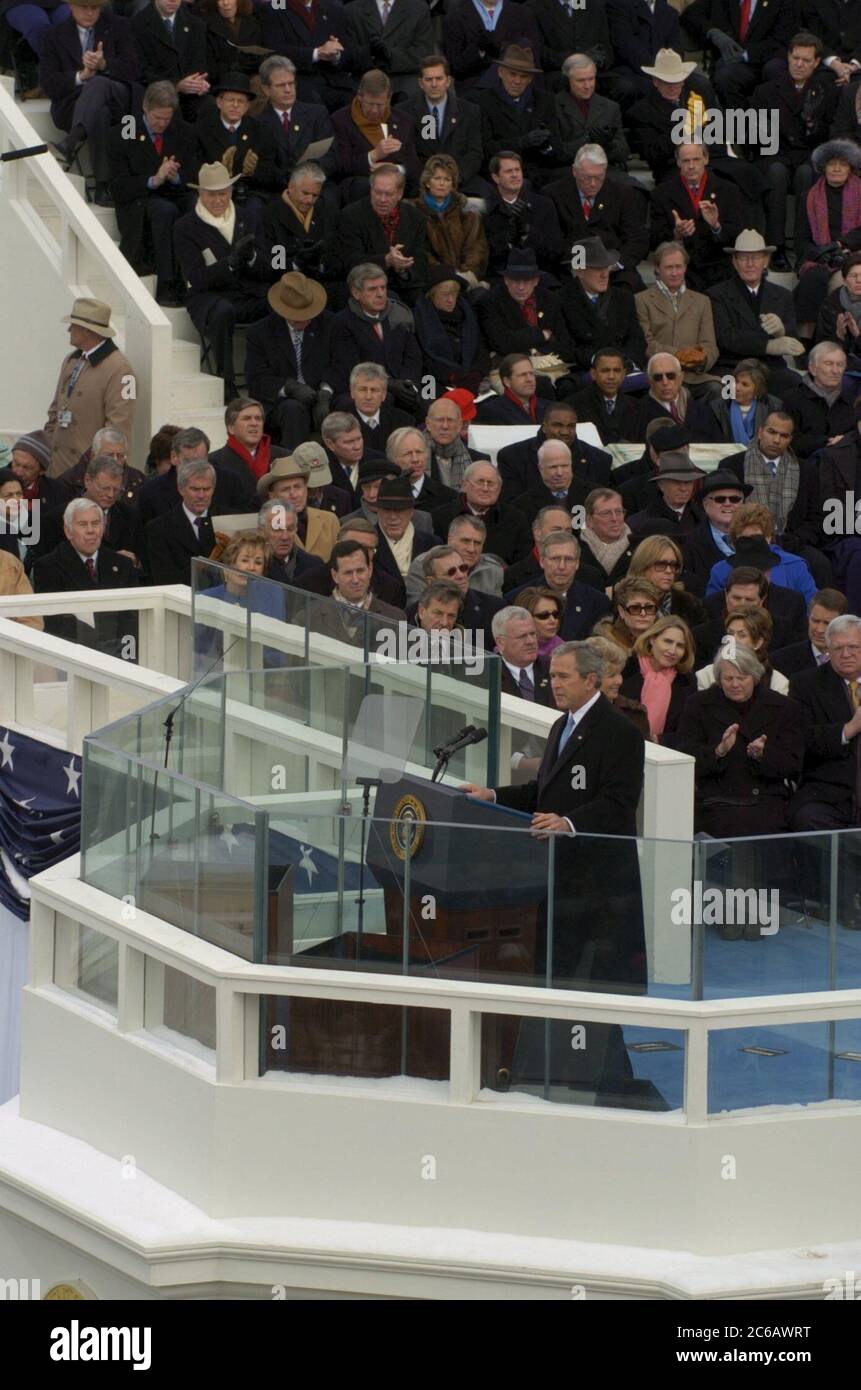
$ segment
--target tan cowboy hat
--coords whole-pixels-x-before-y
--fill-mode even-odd
[[[502,66],[512,71],[532,75],[540,75],[543,70],[535,66],[534,57],[531,48],[510,44],[504,50],[501,56],[492,61],[498,66]]]
[[[310,469],[307,481],[311,489],[332,485],[332,476],[326,451],[322,445],[313,441],[308,441],[295,448],[292,454],[293,460]]]
[[[732,254],[742,252],[752,253],[757,252],[773,252],[776,248],[772,245],[766,245],[761,233],[753,229],[748,228],[743,230],[738,234],[734,246],[722,248],[726,254]]]
[[[308,481],[310,470],[308,465],[295,460],[292,454],[276,459],[269,471],[258,480],[256,487],[259,496],[265,498],[268,489],[273,482],[280,479],[297,477]]]
[[[649,76],[668,83],[684,82],[696,68],[696,62],[684,62],[676,51],[668,48],[660,49],[654,61],[654,66],[642,66],[640,71]]]
[[[202,165],[199,170],[199,183],[189,183],[190,188],[206,191],[223,191],[235,184],[242,175],[231,177],[223,164],[219,162]]]
[[[285,274],[268,290],[267,297],[271,308],[287,320],[309,320],[315,318],[325,309],[327,302],[327,293],[323,286],[299,272],[290,272]]]
[[[71,314],[64,317],[61,321],[67,324],[75,324],[105,338],[113,338],[117,330],[110,324],[111,310],[110,306],[100,301],[90,298],[78,298],[73,303]]]

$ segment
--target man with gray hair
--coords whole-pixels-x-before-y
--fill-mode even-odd
[[[486,648],[490,651],[494,644],[492,622],[495,615],[503,606],[502,599],[472,586],[470,564],[453,544],[435,546],[413,562],[406,578],[407,600],[414,603],[429,584],[445,581],[456,586],[461,595],[461,606],[458,621],[461,627],[481,636]],[[409,618],[413,609],[408,609]]]
[[[530,814],[539,853],[549,836],[554,836],[554,860],[541,859],[553,873],[551,919],[547,897],[538,908],[535,971],[542,981],[552,959],[552,985],[558,988],[642,991],[646,983],[646,951],[636,841],[636,817],[644,780],[645,746],[643,736],[628,719],[616,712],[601,691],[603,659],[583,642],[565,642],[551,656],[551,689],[560,715],[550,732],[535,780],[491,789],[470,783],[460,789],[483,800]],[[631,1104],[634,1096],[651,1108],[666,1108],[660,1097],[635,1082],[620,1029],[587,1024],[589,1045],[579,1051],[571,1050],[571,1023],[552,1025],[546,1054],[544,1020],[525,1020],[521,1028],[511,1079],[512,1086],[541,1084],[548,1066],[551,1082],[577,1089],[595,1103]],[[547,949],[548,922],[552,921],[552,957]]]
[[[548,440],[537,450],[537,462],[540,479],[524,492],[512,500],[511,505],[521,511],[531,523],[541,510],[548,506],[558,506],[572,516],[577,512],[577,529],[582,525],[586,497],[591,489],[591,484],[583,479],[574,475],[571,448],[561,440]]]
[[[386,446],[386,457],[408,477],[417,509],[430,513],[435,508],[455,500],[457,493],[431,477],[429,471],[430,452],[427,438],[423,432],[414,427],[403,427],[394,430],[389,436]]]
[[[270,557],[264,572],[266,577],[285,584],[295,585],[301,577],[316,576],[321,579],[326,573],[326,566],[318,557],[311,555],[296,543],[298,519],[296,508],[288,501],[281,499],[273,499],[264,503],[258,514],[258,529],[269,545]]]
[[[386,371],[398,405],[414,415],[416,406],[415,384],[421,380],[423,357],[415,335],[413,317],[409,309],[398,299],[391,298],[384,268],[378,262],[362,261],[350,270],[347,281],[350,297],[346,308],[336,316],[333,363],[339,382],[346,381],[358,364],[375,363]],[[338,401],[336,405],[348,408],[346,402]],[[413,383],[412,393],[407,387],[407,383]]]
[[[598,143],[583,143],[577,150],[569,173],[547,185],[544,192],[555,204],[568,245],[597,236],[606,249],[617,252],[611,282],[614,287],[623,285],[635,292],[645,288],[636,267],[648,254],[649,242],[646,218],[646,203],[642,192],[617,178],[607,179],[608,158],[604,148]]]
[[[621,111],[618,103],[596,93],[597,64],[605,68],[611,52],[603,6],[586,5],[582,11],[555,11],[556,0],[533,0],[536,16],[543,31],[546,23],[555,27],[584,26],[590,29],[594,45],[591,53],[572,51],[570,45],[558,51],[569,54],[560,65],[568,88],[555,97],[564,158],[572,160],[583,145],[594,143],[605,151],[611,165],[624,169],[630,152],[622,127]],[[551,50],[544,49],[545,67],[558,66],[550,57]]]
[[[564,610],[559,635],[564,641],[583,640],[590,635],[596,622],[611,610],[610,601],[604,592],[577,578],[580,562],[580,547],[577,539],[569,530],[546,533],[539,546],[540,563],[543,573],[543,585],[564,602]],[[514,600],[518,591],[514,590],[503,595],[510,601]],[[521,589],[538,581],[530,580]]]
[[[35,562],[31,576],[34,592],[59,593],[135,587],[140,582],[133,562],[104,545],[104,516],[100,504],[86,498],[77,498],[68,503],[63,514],[64,537],[54,549]],[[137,661],[137,614],[123,612],[95,613],[91,623],[73,613],[45,617],[45,631],[50,635],[81,644],[127,660]],[[84,606],[78,601],[74,606],[79,612]]]
[[[128,503],[136,502],[138,493],[145,481],[144,472],[128,463],[129,444],[126,434],[115,427],[105,426],[95,432],[90,446],[77,463],[61,475],[63,485],[73,497],[83,495],[85,473],[90,460],[96,456],[109,457],[122,465],[123,471],[122,499]]]
[[[388,397],[390,382],[385,366],[373,361],[362,361],[352,368],[349,375],[349,397],[341,400],[345,410],[350,410],[357,416],[366,446],[380,454],[384,452],[387,440],[393,430],[413,425],[414,421],[412,416],[390,404]],[[333,333],[333,348],[336,354],[341,335],[336,321]]]
[[[210,512],[216,483],[216,470],[204,459],[185,462],[177,468],[176,485],[180,500],[176,506],[147,525],[145,535],[151,581],[155,584],[190,584],[193,558],[209,558],[215,546],[215,535]]]
[[[327,109],[321,103],[297,100],[297,69],[291,59],[277,52],[264,60],[259,69],[259,76],[266,104],[257,114],[258,118],[274,137],[279,151],[280,167],[284,173],[300,164],[308,146],[320,140],[335,138]]]
[[[178,432],[171,441],[170,468],[165,472],[148,479],[141,488],[137,500],[138,512],[141,528],[145,531],[149,522],[176,507],[180,500],[177,484],[178,470],[185,461],[207,462],[210,449],[209,437],[197,427],[189,427]],[[258,501],[252,473],[237,456],[233,466],[230,462],[230,450],[224,449],[221,453],[225,461],[212,464],[217,479],[211,509],[214,514],[241,514],[258,510]]]
[[[521,512],[513,508],[503,509],[499,504],[501,481],[497,468],[488,460],[478,459],[465,470],[461,493],[454,500],[435,509],[431,515],[434,530],[437,535],[447,536],[450,523],[458,516],[475,516],[482,520],[487,529],[486,551],[495,555],[506,565],[520,560],[528,554],[531,544],[529,523]]]
[[[829,660],[820,666],[795,673],[790,680],[790,698],[801,706],[806,734],[806,749],[801,779],[790,805],[790,824],[793,832],[843,830],[861,827],[861,646],[861,618],[850,613],[835,618],[828,624],[825,637]],[[838,919],[844,929],[861,930],[861,900],[857,887],[857,869],[854,853],[850,861],[843,859],[838,876]],[[802,858],[807,897],[826,903],[829,885],[820,863],[821,854],[809,853]]]
[[[539,639],[533,616],[527,609],[513,605],[502,608],[494,614],[491,626],[496,649],[501,658],[500,692],[547,706],[553,706],[549,668],[538,655]]]
[[[844,382],[848,358],[843,347],[837,342],[825,340],[816,344],[809,353],[807,369],[796,386],[781,392],[785,406],[797,423],[792,447],[799,458],[806,460],[826,446],[834,446],[846,435],[853,438],[855,430],[855,390],[858,383],[853,379]]]

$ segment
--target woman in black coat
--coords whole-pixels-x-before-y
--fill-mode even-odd
[[[658,616],[676,616],[684,619],[688,626],[693,628],[706,621],[708,615],[704,605],[698,597],[684,589],[682,581],[684,563],[681,549],[672,537],[653,535],[647,537],[638,544],[633,554],[627,571],[629,575],[640,576],[650,581],[658,590],[661,596],[658,608]]]
[[[652,741],[674,747],[676,733],[687,701],[696,691],[696,681],[692,674],[695,656],[693,637],[685,622],[680,618],[667,616],[659,618],[635,643],[632,655],[626,666],[620,694],[645,706],[648,716]]]
[[[801,711],[797,703],[769,688],[762,663],[751,649],[738,643],[732,660],[721,654],[714,660],[716,684],[696,694],[687,704],[678,728],[675,746],[696,759],[695,830],[720,838],[782,833],[789,830],[787,815],[790,793],[787,781],[800,777],[804,754],[804,737]]]
[[[474,311],[465,294],[468,283],[449,266],[435,266],[428,272],[426,293],[417,299],[413,306],[416,336],[423,355],[423,370],[435,379],[437,396],[451,388],[464,388],[478,395],[481,383],[491,366]]]
[[[209,82],[214,88],[227,73],[241,72],[251,78],[257,75],[263,55],[243,53],[239,49],[250,46],[262,47],[262,30],[251,0],[201,0],[195,11],[207,24],[207,67]]]
[[[722,393],[711,397],[706,403],[706,412],[712,424],[706,435],[707,442],[735,443],[745,450],[755,438],[758,430],[772,411],[783,409],[783,402],[778,396],[768,393],[768,371],[757,359],[742,359],[736,365],[732,373],[734,389],[731,399],[725,399]]]
[[[841,270],[843,283],[828,294],[820,305],[814,342],[829,341],[839,343],[848,354],[861,354],[861,252],[854,252],[843,259]]]

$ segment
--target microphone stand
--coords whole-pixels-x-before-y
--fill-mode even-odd
[[[364,889],[365,878],[364,874],[366,846],[366,832],[370,811],[370,793],[372,788],[379,788],[382,784],[382,778],[362,776],[356,778],[357,785],[363,788],[363,799],[361,823],[361,841],[360,852],[358,914],[356,941],[356,968],[359,968],[364,927],[365,888]]]
[[[174,720],[193,692],[201,685],[241,638],[238,635],[231,640],[227,647],[203,673],[183,693],[177,703],[168,713],[163,723],[164,731],[164,751],[163,770],[167,771],[170,747],[172,741]],[[155,770],[154,776],[150,823],[150,844],[161,838],[154,830],[159,770]]]

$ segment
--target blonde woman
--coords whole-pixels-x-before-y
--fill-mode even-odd
[[[682,619],[666,615],[658,619],[634,644],[635,670],[627,675],[621,686],[621,694],[643,704],[647,710],[651,734],[654,741],[671,743],[688,699],[697,689],[692,673],[695,659],[694,641],[687,625]],[[631,672],[631,662],[626,670]]]

